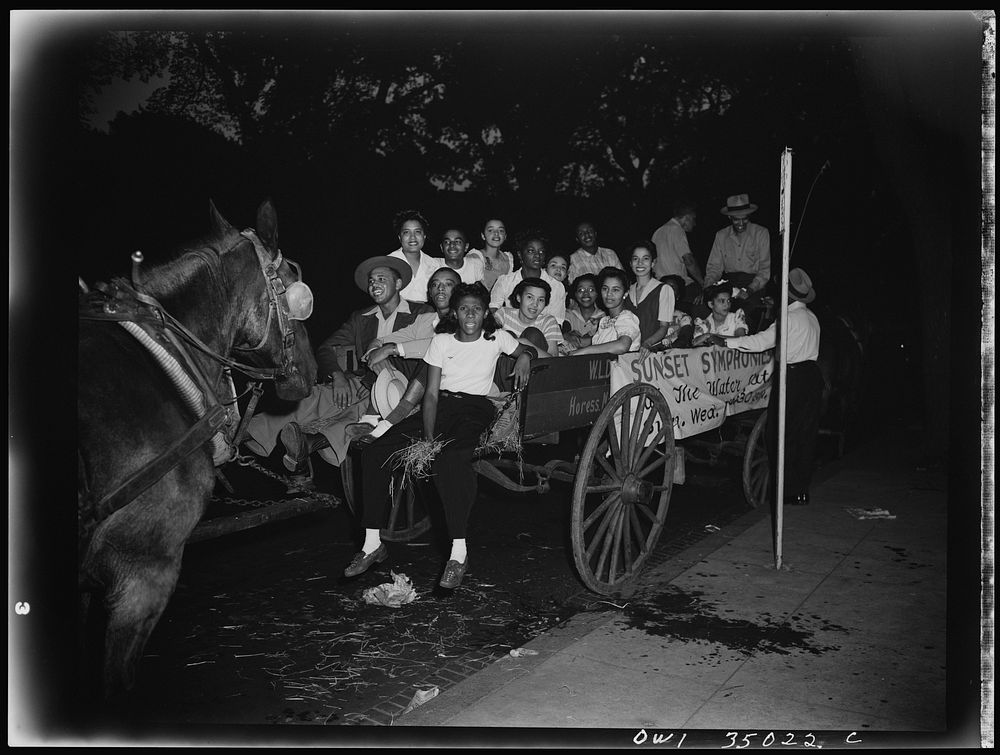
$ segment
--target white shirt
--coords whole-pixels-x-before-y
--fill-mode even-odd
[[[443,333],[435,335],[424,358],[425,363],[441,368],[440,390],[488,396],[493,388],[493,379],[497,361],[501,353],[510,355],[518,348],[519,342],[508,332],[498,329],[490,340],[485,339],[485,332],[477,341],[467,342],[459,341],[453,333]]]
[[[636,350],[641,340],[640,331],[640,324],[637,316],[629,310],[623,309],[618,315],[613,318],[607,315],[601,318],[600,323],[591,341],[592,345],[598,345],[615,341],[622,336],[628,336],[631,340],[629,351]]]
[[[650,240],[655,244],[657,255],[653,269],[656,277],[660,279],[667,275],[677,275],[683,278],[686,284],[693,282],[683,258],[692,254],[688,243],[687,234],[676,218],[672,218],[652,233]]]
[[[392,333],[397,313],[402,312],[409,314],[410,312],[409,304],[405,298],[401,298],[399,306],[387,317],[383,316],[381,308],[377,305],[367,312],[362,313],[362,316],[374,316],[377,321],[377,338],[381,339],[386,336]]]
[[[542,270],[539,277],[550,285],[551,289],[550,299],[542,313],[552,315],[560,325],[566,318],[566,293],[563,284]],[[492,288],[490,309],[498,309],[509,304],[508,300],[514,289],[523,278],[522,268],[499,277]]]
[[[788,307],[786,320],[788,329],[787,348],[787,364],[794,364],[807,361],[815,361],[818,356],[820,333],[820,326],[814,313],[802,301],[793,301]],[[776,323],[772,323],[767,329],[755,334],[727,339],[727,346],[749,352],[761,352],[776,347]]]
[[[459,269],[452,268],[460,277],[462,282],[469,284],[483,281],[485,273],[485,264],[483,260],[479,255],[469,257],[467,253],[463,260],[463,266]],[[443,264],[447,265],[447,261]]]
[[[410,282],[400,293],[401,297],[406,300],[423,303],[427,303],[427,288],[429,280],[438,269],[447,265],[444,259],[430,256],[421,251],[419,265]],[[402,259],[409,265],[408,260],[400,247],[388,255]]]
[[[580,275],[587,273],[596,275],[605,267],[612,267],[622,269],[622,264],[616,252],[608,248],[598,247],[596,254],[592,254],[581,248],[573,252],[570,258],[567,279],[571,284]]]
[[[675,296],[672,286],[661,284],[654,289],[658,291],[659,301],[657,307],[657,321],[662,322],[672,322],[675,306]],[[655,281],[651,280],[642,291],[638,293],[638,283],[634,283],[629,287],[628,296],[634,305],[638,306],[649,295]]]

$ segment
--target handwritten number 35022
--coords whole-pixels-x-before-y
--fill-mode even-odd
[[[756,732],[743,734],[741,738],[740,732],[727,732],[726,736],[730,741],[720,749],[728,749],[732,748],[739,749],[751,747],[751,738],[761,736]],[[816,737],[811,733],[804,735],[802,743],[797,742],[793,733],[786,733],[780,745],[787,746],[822,747],[816,743]],[[760,744],[765,747],[773,746],[777,740],[773,732],[767,732]]]

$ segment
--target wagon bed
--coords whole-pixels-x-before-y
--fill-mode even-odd
[[[613,594],[629,590],[656,545],[664,525],[675,475],[687,453],[677,440],[693,439],[735,417],[745,429],[744,488],[751,506],[757,504],[766,489],[768,468],[761,436],[769,389],[771,354],[734,357],[731,350],[706,347],[661,351],[640,362],[637,354],[570,356],[536,361],[527,387],[519,394],[496,400],[502,411],[480,444],[474,463],[479,474],[513,492],[545,492],[551,478],[573,484],[571,534],[575,566],[586,587],[600,594]],[[394,485],[390,517],[381,537],[388,541],[409,541],[425,533],[432,525],[424,499],[426,487],[405,479]],[[525,462],[519,451],[524,445],[549,440],[566,431],[588,429],[583,449],[572,459],[551,459],[540,465]],[[357,514],[358,447],[354,447],[341,467],[346,503]],[[513,426],[519,443],[496,437],[497,429],[509,436]]]

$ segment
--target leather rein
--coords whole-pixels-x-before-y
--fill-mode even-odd
[[[221,431],[231,418],[231,411],[218,398],[212,385],[185,348],[185,343],[222,365],[225,372],[236,370],[256,381],[277,379],[297,371],[294,362],[294,332],[291,326],[285,286],[277,272],[283,258],[279,250],[275,261],[251,228],[240,233],[252,242],[265,279],[269,302],[268,315],[262,338],[256,346],[248,348],[233,347],[244,352],[258,351],[266,344],[275,312],[282,337],[282,365],[277,368],[259,368],[239,362],[212,349],[172,315],[152,296],[140,290],[138,267],[142,260],[141,252],[133,254],[133,287],[121,279],[115,279],[112,286],[97,286],[104,296],[103,305],[97,310],[80,309],[79,318],[86,320],[134,323],[165,337],[175,353],[170,355],[197,384],[207,408],[199,420],[159,456],[134,473],[94,505],[85,520],[83,506],[79,510],[81,537],[98,523],[129,503],[154,484],[183,459]],[[229,460],[234,457],[262,392],[259,382],[255,382],[247,409],[229,442]],[[79,481],[86,488],[86,478],[82,456],[78,453]],[[151,339],[143,332],[138,340]],[[235,395],[232,402],[238,415]],[[89,499],[89,487],[84,496]]]

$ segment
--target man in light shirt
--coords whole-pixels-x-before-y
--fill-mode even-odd
[[[622,269],[623,265],[616,252],[608,248],[598,246],[596,229],[593,224],[588,221],[583,221],[576,227],[576,238],[580,246],[570,257],[567,281],[571,284],[580,275],[587,273],[597,276],[605,267],[613,267]]]
[[[822,402],[823,377],[817,362],[820,340],[820,326],[815,314],[805,306],[816,298],[810,277],[802,269],[796,268],[790,271],[788,280],[787,339],[785,467],[784,503],[803,505],[809,502],[809,486],[812,475]],[[712,335],[709,340],[714,344],[749,352],[761,352],[775,348],[777,336],[777,321],[759,333],[735,337]],[[776,371],[772,379],[772,388],[769,399],[766,435],[769,457],[772,461],[777,458],[778,398]]]
[[[394,424],[406,417],[416,408],[422,398],[426,381],[426,364],[422,361],[436,332],[437,324],[449,313],[452,291],[462,281],[457,271],[450,267],[441,267],[433,274],[428,284],[428,302],[436,309],[421,314],[408,326],[388,334],[370,343],[362,359],[374,373],[378,373],[388,365],[398,368],[408,379],[408,386],[397,406],[388,417],[383,417],[374,427],[364,422],[347,429],[348,436],[369,440],[379,437]]]
[[[770,277],[770,235],[768,229],[750,221],[749,216],[759,208],[750,201],[748,194],[728,196],[727,205],[719,211],[729,218],[729,226],[717,232],[706,265],[705,288],[709,288],[724,280],[731,285],[735,308],[742,308],[753,333],[759,325],[759,314],[763,308],[761,301],[764,289]]]
[[[463,231],[456,228],[449,228],[444,234],[440,245],[445,265],[459,273],[462,282],[467,283],[482,282],[485,274],[485,263],[480,255],[468,256],[469,244]]]
[[[690,203],[682,202],[676,205],[671,219],[654,231],[651,238],[656,247],[657,253],[653,271],[654,277],[661,280],[668,275],[677,275],[684,280],[685,287],[683,301],[694,302],[705,286],[705,280],[700,268],[690,249],[687,236],[696,226],[696,210]]]

